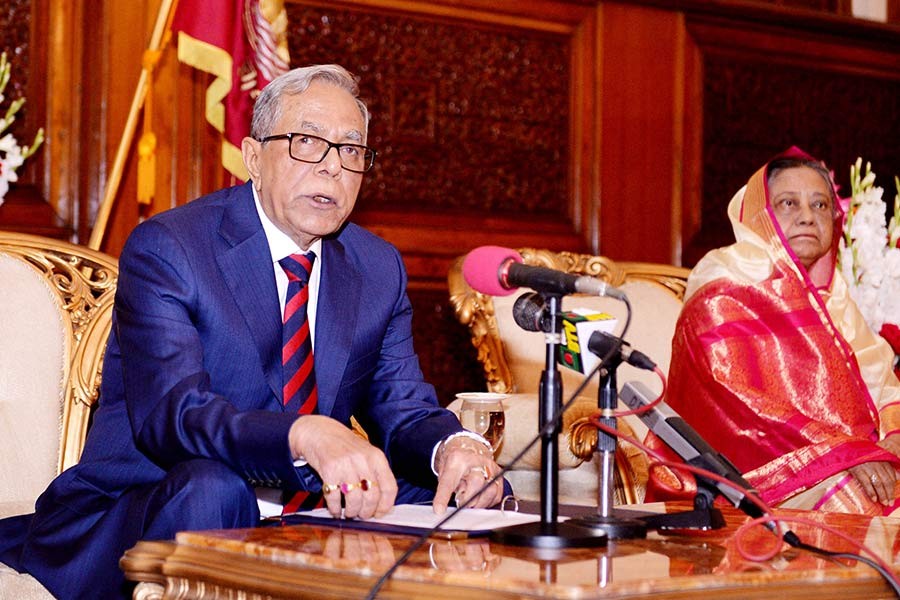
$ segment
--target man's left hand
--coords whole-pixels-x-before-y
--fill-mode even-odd
[[[438,485],[433,503],[433,509],[436,514],[445,514],[451,495],[455,492],[457,504],[461,506],[480,490],[500,471],[500,467],[494,462],[490,448],[479,442],[467,437],[457,437],[443,443],[437,454],[435,467],[438,473]],[[498,478],[467,507],[482,508],[497,505],[503,498],[503,478]]]

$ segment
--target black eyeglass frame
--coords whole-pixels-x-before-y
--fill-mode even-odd
[[[264,143],[275,140],[286,139],[289,141],[288,148],[290,157],[294,160],[310,164],[317,164],[322,162],[331,150],[333,148],[337,149],[340,162],[343,169],[356,173],[367,173],[374,165],[377,153],[375,149],[364,145],[351,143],[335,143],[322,137],[311,134],[295,132],[267,136],[257,141]],[[312,138],[327,143],[327,148],[319,160],[310,160],[299,158],[293,155],[292,150],[293,141],[294,137],[301,137]],[[349,147],[362,149],[364,159],[368,151],[371,157],[363,170],[359,170],[347,167],[344,163],[341,154],[341,148]]]

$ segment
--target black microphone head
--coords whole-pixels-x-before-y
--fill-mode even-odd
[[[589,338],[588,349],[598,357],[603,358],[612,351],[615,346],[620,346],[624,349],[628,344],[619,338],[608,332],[602,331],[594,331]]]
[[[601,359],[611,352],[615,345],[620,345],[620,355],[622,360],[637,368],[653,371],[656,367],[656,363],[646,355],[634,349],[626,342],[607,332],[599,331],[594,331],[591,336],[588,343],[589,350]]]
[[[527,331],[544,331],[544,324],[545,302],[543,297],[538,292],[529,292],[523,294],[516,299],[512,310],[514,319],[517,325]]]

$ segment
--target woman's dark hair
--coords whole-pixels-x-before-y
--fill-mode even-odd
[[[771,161],[767,167],[766,180],[767,188],[771,187],[774,178],[781,172],[788,169],[803,167],[809,168],[817,172],[823,179],[826,182],[833,208],[836,210],[837,204],[837,200],[830,172],[823,163],[815,160],[799,158],[781,158]]]

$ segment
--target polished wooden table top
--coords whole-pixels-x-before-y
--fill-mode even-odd
[[[651,595],[655,598],[855,598],[866,599],[895,597],[880,575],[871,567],[851,561],[827,558],[786,546],[771,559],[757,563],[742,557],[734,531],[749,519],[734,509],[724,506],[725,529],[664,535],[652,531],[646,539],[612,540],[603,548],[544,551],[501,545],[480,537],[456,540],[428,539],[394,574],[378,594],[378,598],[631,598]],[[381,575],[417,540],[412,536],[378,533],[345,528],[305,525],[179,533],[175,542],[142,542],[126,553],[121,563],[129,580],[165,585],[166,598],[362,598]],[[784,515],[800,515],[838,529],[851,538],[867,545],[889,564],[900,570],[900,519],[783,511]],[[802,524],[788,525],[804,542],[832,551],[857,552],[851,543],[825,530]],[[753,552],[772,547],[776,539],[762,527],[753,528],[741,539]],[[667,511],[684,510],[685,506],[669,503]]]

